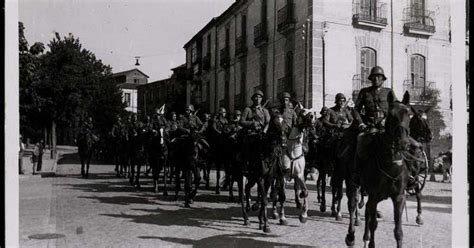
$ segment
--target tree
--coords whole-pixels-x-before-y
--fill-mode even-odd
[[[20,85],[20,90],[26,93],[21,105],[33,113],[37,113],[40,124],[51,128],[53,150],[55,149],[56,139],[56,128],[76,128],[84,118],[91,116],[99,132],[108,132],[114,122],[117,115],[124,111],[120,90],[116,87],[112,78],[112,70],[110,66],[106,65],[91,52],[82,48],[80,41],[71,34],[63,38],[56,32],[55,37],[48,45],[49,51],[39,56],[45,47],[38,44],[33,45],[26,53],[28,46],[22,31],[20,37],[20,56],[25,53],[25,62],[20,64],[20,73],[24,83]],[[31,118],[25,118],[23,124],[26,128],[33,128],[35,123],[31,123]],[[20,22],[20,29],[24,28]],[[34,63],[30,62],[32,56]]]

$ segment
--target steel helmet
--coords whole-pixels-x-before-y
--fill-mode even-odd
[[[291,96],[288,92],[283,92],[282,95],[282,99],[287,98],[289,98],[290,100]]]
[[[327,107],[322,107],[321,111],[320,112],[321,116],[324,112],[326,112],[330,109]]]
[[[260,95],[263,99],[263,92],[260,90],[256,90],[254,94],[252,96],[253,99],[256,95]]]
[[[234,114],[235,115],[241,115],[242,114],[240,110],[236,110]]]
[[[190,110],[192,112],[196,111],[195,110],[193,105],[192,104],[188,104],[190,105],[187,105],[186,110]]]
[[[370,80],[372,80],[373,76],[380,75],[384,76],[383,77],[383,80],[386,80],[386,75],[385,77],[383,69],[379,66],[376,66],[371,69],[370,74],[368,78]]]
[[[337,93],[335,97],[335,102],[337,102],[341,99],[347,100],[346,99],[346,98],[344,94],[342,93]]]

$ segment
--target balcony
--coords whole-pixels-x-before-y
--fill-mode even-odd
[[[202,59],[202,69],[206,71],[207,71],[210,69],[211,63],[210,63],[211,58],[211,54],[209,53],[207,54]]]
[[[371,3],[362,3],[358,1],[353,4],[353,24],[355,25],[369,27],[379,29],[381,29],[387,26],[386,7],[386,3],[382,3],[378,1],[376,1],[375,5]]]
[[[246,35],[239,36],[241,37],[236,38],[236,56],[239,57],[245,56],[247,52]]]
[[[268,39],[267,28],[267,22],[265,21],[260,22],[262,23],[257,24],[254,28],[254,43],[255,47],[260,47],[266,44],[267,44]]]
[[[280,9],[277,14],[277,31],[281,33],[281,34],[285,34],[292,30],[294,30],[296,22],[295,16],[294,13],[294,4],[287,4],[287,5]]]
[[[225,47],[220,50],[220,58],[219,63],[220,61],[220,66],[224,68],[228,67],[230,64],[230,56],[229,47]]]
[[[428,82],[428,81],[423,85],[417,85],[410,79],[404,81],[403,86],[404,92],[408,91],[410,95],[410,101],[414,103],[428,105],[434,104],[434,98],[437,93],[436,87],[434,82]]]
[[[281,97],[281,94],[284,92],[292,92],[293,77],[290,75],[288,75],[279,79],[278,80],[277,89],[277,93],[278,97]]]
[[[412,6],[404,10],[405,15],[404,24],[404,29],[405,33],[410,34],[425,36],[431,36],[435,32],[434,15],[435,15],[434,11],[429,11],[417,6]]]

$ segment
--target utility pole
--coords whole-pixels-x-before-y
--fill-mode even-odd
[[[310,18],[306,19],[306,23],[302,25],[302,39],[304,43],[304,88],[303,101],[305,106],[309,106],[307,96],[307,64],[308,42],[308,34],[310,23]]]
[[[391,0],[390,3],[390,9],[391,27],[391,79],[391,89],[393,90],[394,79],[393,76],[394,75],[393,70],[393,55],[394,57],[393,48],[393,34],[394,36],[393,27],[393,0]]]

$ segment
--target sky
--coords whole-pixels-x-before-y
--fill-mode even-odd
[[[149,82],[167,78],[173,73],[170,69],[185,63],[185,52],[182,46],[213,18],[219,15],[236,0],[19,0],[19,21],[23,22],[25,27],[25,35],[30,45],[36,42],[42,42],[47,46],[54,36],[54,32],[58,32],[62,38],[71,33],[80,40],[83,47],[95,53],[96,57],[112,67],[114,73],[131,69],[137,68],[149,76]],[[140,56],[140,66],[135,66],[135,56]]]

